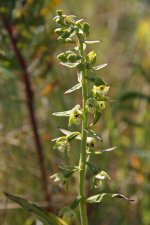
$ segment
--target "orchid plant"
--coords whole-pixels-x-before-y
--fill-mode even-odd
[[[62,172],[59,172],[51,176],[54,181],[59,182],[64,185],[68,186],[68,181],[70,177],[74,175],[75,172],[79,174],[79,194],[70,205],[63,208],[60,213],[69,224],[74,214],[74,210],[79,204],[80,214],[80,223],[83,225],[88,225],[87,212],[86,208],[88,203],[96,203],[101,202],[104,196],[119,197],[130,201],[131,200],[120,194],[100,193],[93,196],[87,197],[86,188],[86,174],[88,169],[92,171],[92,176],[90,180],[90,184],[91,190],[101,186],[102,182],[107,179],[110,180],[110,176],[104,171],[100,171],[91,160],[91,154],[99,154],[111,151],[115,149],[115,146],[109,149],[96,151],[95,146],[96,141],[103,141],[93,130],[94,126],[99,120],[107,104],[111,100],[108,96],[108,92],[110,88],[104,80],[97,76],[96,72],[108,65],[104,64],[96,66],[97,58],[95,51],[86,52],[86,46],[101,42],[99,41],[91,41],[87,40],[91,29],[90,24],[84,21],[84,19],[76,19],[76,16],[72,15],[64,15],[62,10],[58,10],[54,20],[58,26],[55,30],[56,35],[58,36],[58,40],[63,44],[72,43],[73,47],[65,52],[59,54],[57,57],[61,64],[67,67],[77,69],[77,77],[78,83],[64,93],[68,94],[81,89],[82,95],[82,105],[78,104],[68,111],[52,113],[55,116],[68,117],[68,127],[73,125],[79,126],[79,131],[72,132],[62,129],[59,130],[63,133],[63,136],[53,139],[55,142],[54,149],[57,149],[61,152],[65,152],[69,155],[71,148],[71,142],[74,140],[78,140],[81,142],[79,163],[75,166],[62,168]],[[89,122],[89,114],[91,114],[92,120],[93,121]],[[90,88],[89,82],[91,82],[93,86]]]

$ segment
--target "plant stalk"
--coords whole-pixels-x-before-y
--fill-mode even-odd
[[[85,130],[87,127],[87,118],[86,103],[85,105],[87,98],[87,82],[85,78],[86,72],[84,67],[81,72],[82,72],[82,92],[83,108],[83,112],[84,118],[82,122],[82,137],[80,155],[80,159],[79,164],[80,172],[79,191],[81,197],[80,208],[80,212],[81,224],[84,225],[88,225],[87,215],[86,204],[86,193],[85,189],[86,183],[86,148],[87,138],[87,134]],[[79,48],[81,57],[83,57],[83,42],[79,40],[79,44],[80,44]],[[84,59],[83,60],[84,62]]]

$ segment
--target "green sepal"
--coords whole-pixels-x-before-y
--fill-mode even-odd
[[[59,172],[57,173],[56,173],[49,177],[50,179],[54,179],[54,182],[59,182],[64,183],[66,180],[66,178],[63,173]]]
[[[70,127],[71,126],[74,124],[74,114],[72,113],[69,118],[68,126]]]
[[[130,199],[121,194],[116,193],[112,195],[112,198],[121,198],[128,201],[136,201],[134,199]]]
[[[86,60],[88,62],[93,66],[96,62],[96,55],[95,51],[92,51],[87,55]]]
[[[101,137],[100,137],[92,130],[88,129],[84,129],[88,134],[100,141],[103,141]]]
[[[62,44],[71,43],[75,43],[75,41],[70,38],[62,38],[60,35],[60,38],[59,36],[57,40]]]
[[[85,78],[93,83],[94,83],[95,86],[106,85],[106,82],[102,79],[98,77],[87,75]]]
[[[95,186],[95,176],[92,176],[90,179],[90,189],[93,190]]]
[[[93,67],[94,71],[95,69],[96,71],[101,69],[107,66],[109,64],[105,63],[107,64],[103,64],[98,66]]]
[[[101,112],[97,110],[96,109],[92,123],[89,125],[91,126],[95,125],[99,120],[101,116]]]
[[[67,58],[66,53],[61,53],[57,56],[57,60],[58,59],[62,62],[64,63],[67,62]]]
[[[134,199],[132,199],[128,198],[121,194],[116,193],[116,194],[107,193],[104,193],[100,194],[94,195],[90,197],[87,199],[86,198],[87,203],[98,203],[102,202],[105,197],[106,200],[106,198],[110,199],[115,198],[121,198],[127,201],[134,201]]]
[[[111,180],[111,179],[107,172],[103,171],[100,172],[96,175],[95,176],[96,179],[101,180],[105,180],[106,179]]]
[[[73,53],[72,53],[68,55],[67,60],[71,63],[75,63],[78,59],[77,54]]]
[[[63,10],[56,10],[56,14],[59,16],[62,16],[63,14]]]
[[[90,41],[86,40],[85,43],[88,44],[92,44],[99,43],[102,42],[98,40],[94,41]]]
[[[90,28],[90,24],[86,22],[85,21],[82,25],[82,29],[86,36],[90,35],[89,34]]]
[[[76,208],[80,202],[82,198],[83,197],[79,195],[79,196],[76,197],[70,205],[70,207],[72,210]]]
[[[58,112],[52,113],[52,115],[60,117],[62,116],[65,117],[69,117],[72,111],[73,110],[67,110],[69,111]]]
[[[78,83],[71,88],[69,90],[65,91],[65,94],[67,94],[75,91],[81,88],[82,86],[82,84],[80,83]]]
[[[107,195],[107,193],[104,193],[100,194],[94,195],[86,199],[86,202],[89,203],[98,203],[102,202],[103,198]]]
[[[74,139],[81,134],[78,132],[72,132],[72,133],[66,136],[66,138],[69,142],[70,141]]]
[[[116,149],[116,147],[114,147],[107,149],[103,150],[99,150],[95,151],[95,154],[101,154],[106,152],[110,152]]]
[[[80,63],[80,61],[73,63],[67,62],[63,63],[62,61],[61,64],[67,67],[72,68],[77,67]]]
[[[89,168],[93,174],[94,175],[96,175],[98,173],[99,169],[92,163],[88,161],[86,163]]]
[[[81,140],[81,133],[79,132],[71,132],[67,130],[60,128],[59,129],[60,131],[67,136],[71,135],[73,133],[78,133],[78,135],[74,138],[77,140]]]

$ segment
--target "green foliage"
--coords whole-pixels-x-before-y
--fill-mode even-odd
[[[54,214],[52,213],[48,213],[46,212],[42,209],[34,204],[33,204],[22,198],[12,195],[11,195],[7,193],[4,194],[11,200],[17,203],[23,208],[33,214],[45,225],[67,225],[67,223],[60,218]]]

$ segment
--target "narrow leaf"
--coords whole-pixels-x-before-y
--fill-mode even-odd
[[[96,71],[101,69],[107,66],[109,64],[105,63],[107,64],[103,64],[98,66],[93,67],[94,71],[95,69]]]
[[[79,83],[77,84],[65,92],[65,94],[67,94],[75,91],[81,88],[83,86],[81,85],[83,84]]]
[[[31,213],[32,213],[36,216],[37,216],[40,221],[43,222],[44,225],[67,225],[67,223],[59,217],[54,214],[50,213],[49,214],[43,210],[43,209],[39,207],[34,204],[31,203],[24,199],[17,196],[12,195],[7,193],[5,193],[6,197],[13,201],[17,203],[23,208]]]

